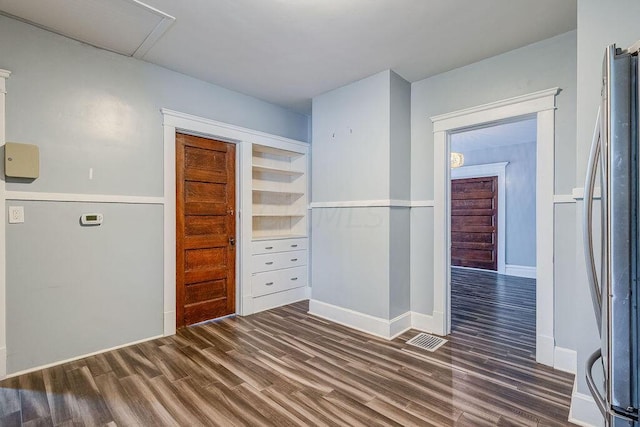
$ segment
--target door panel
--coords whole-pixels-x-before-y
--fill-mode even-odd
[[[484,177],[482,178],[458,179],[451,181],[451,262],[452,266],[472,267],[497,271],[497,177]]]
[[[235,145],[204,138],[181,134],[176,134],[176,300],[177,326],[179,327],[235,313]]]

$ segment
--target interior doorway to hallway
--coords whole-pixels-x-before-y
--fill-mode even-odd
[[[434,229],[434,303],[433,312],[434,330],[446,336],[451,330],[451,274],[450,251],[450,167],[451,139],[454,135],[468,130],[488,127],[497,124],[531,118],[536,119],[536,191],[535,203],[536,221],[535,249],[536,257],[536,361],[553,367],[555,346],[554,333],[554,186],[555,120],[556,98],[560,88],[552,88],[432,117],[434,137],[434,223],[444,225]]]

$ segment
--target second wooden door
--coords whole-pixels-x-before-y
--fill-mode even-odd
[[[176,302],[177,326],[180,327],[235,313],[235,148],[234,144],[183,134],[176,134]]]
[[[460,179],[456,179],[451,181],[451,266],[470,267],[491,270],[497,270],[497,218],[498,204],[497,177],[491,177]]]

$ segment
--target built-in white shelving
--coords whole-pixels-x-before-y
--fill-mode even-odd
[[[309,294],[308,281],[308,192],[308,145],[300,143],[284,143],[275,140],[274,146],[252,144],[251,153],[246,153],[251,159],[251,192],[246,194],[246,203],[251,205],[244,211],[251,214],[243,220],[251,223],[251,233],[244,241],[248,244],[246,255],[250,262],[244,264],[246,270],[245,283],[250,284],[252,294],[246,296],[243,302],[245,313],[252,313],[307,298]],[[247,169],[245,179],[249,178]]]
[[[307,155],[303,152],[297,152],[259,145],[253,145],[252,158],[252,212],[253,220],[252,235],[253,239],[276,238],[283,236],[305,236],[307,228]]]
[[[280,175],[291,176],[300,176],[306,174],[302,171],[284,169],[269,167],[258,166],[254,165],[253,167],[253,171],[261,173],[267,173]]]

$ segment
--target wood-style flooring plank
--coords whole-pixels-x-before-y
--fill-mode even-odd
[[[173,425],[182,426],[505,426],[566,426],[574,376],[535,363],[535,280],[510,277],[475,271],[452,269],[452,333],[449,342],[433,353],[405,344],[418,332],[409,330],[390,342],[307,314],[308,302],[300,302],[247,317],[226,318],[179,330],[176,334],[64,364],[0,382],[0,425],[107,426]]]

